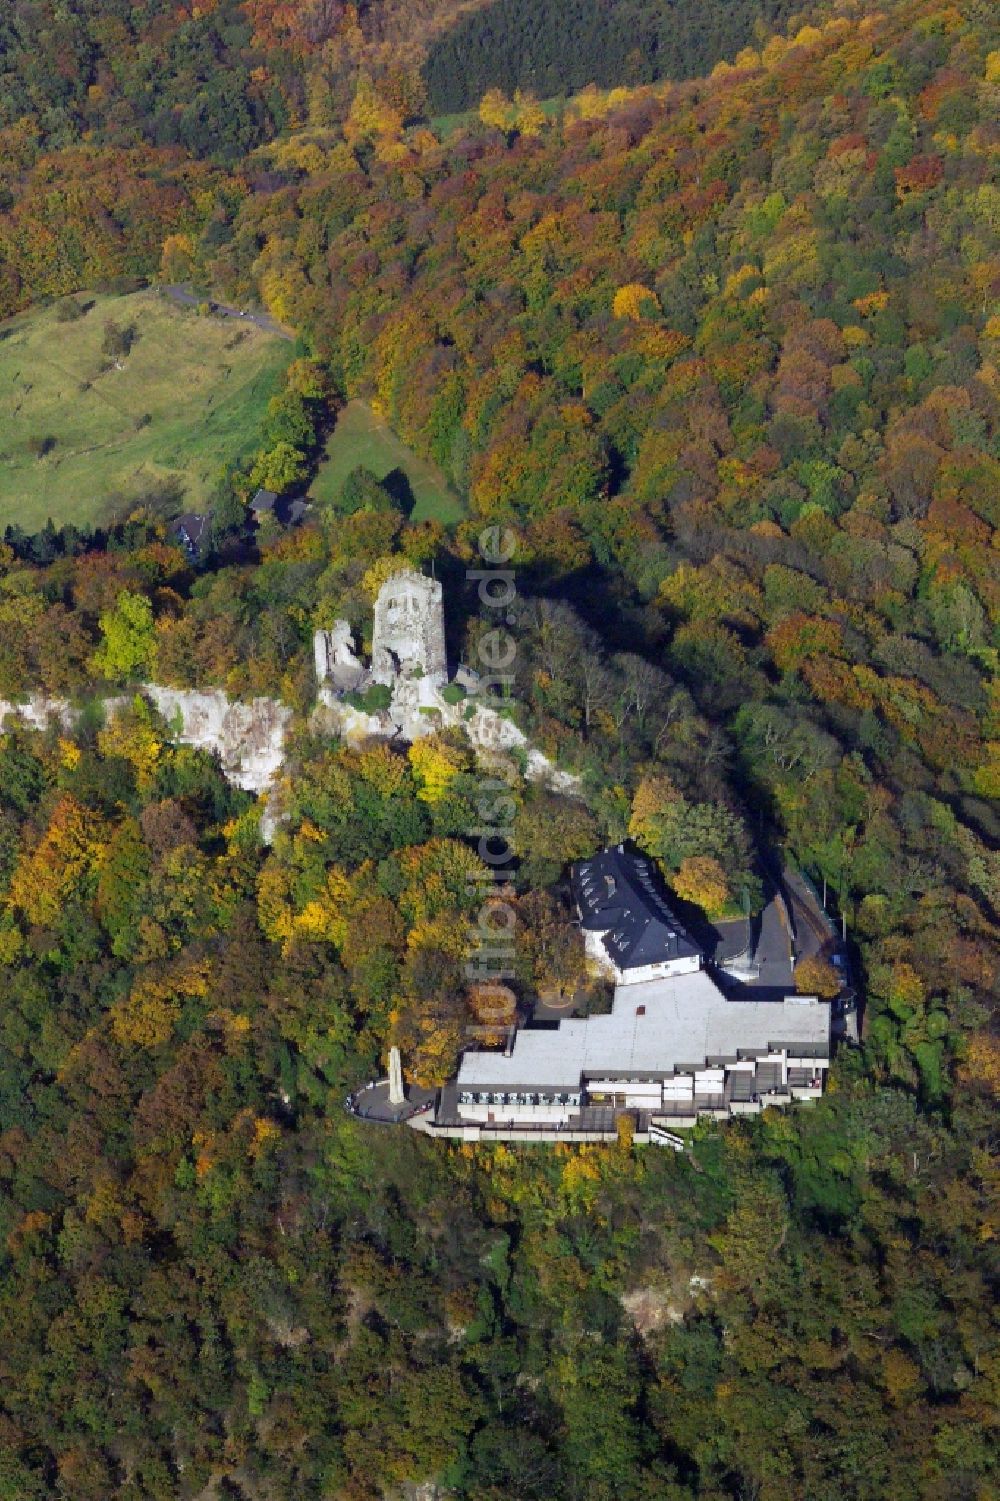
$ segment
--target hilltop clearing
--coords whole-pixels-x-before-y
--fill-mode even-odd
[[[52,517],[56,524],[97,522],[125,508],[151,490],[172,484],[187,507],[196,508],[208,498],[222,468],[252,446],[265,409],[291,353],[286,342],[259,327],[205,316],[167,302],[153,291],[123,297],[81,296],[73,301],[83,313],[66,322],[65,304],[34,310],[10,322],[0,334],[0,525],[16,524],[31,532]]]

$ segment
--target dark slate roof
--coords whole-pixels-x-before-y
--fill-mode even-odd
[[[200,544],[207,525],[208,518],[205,514],[187,513],[177,518],[173,525],[172,529],[175,534],[196,549]]]
[[[605,934],[604,947],[619,969],[626,970],[678,958],[696,956],[702,952],[670,908],[665,891],[649,858],[623,844],[606,850],[588,860],[576,863],[571,870],[571,881],[583,928]]]
[[[305,520],[310,508],[308,502],[300,498],[291,501],[287,506],[285,519],[288,525],[295,526]]]
[[[259,489],[251,500],[251,509],[255,512],[260,512],[272,510],[278,498],[277,493],[264,489]]]

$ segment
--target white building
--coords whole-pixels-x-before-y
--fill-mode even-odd
[[[620,846],[574,868],[573,881],[585,930],[596,936],[618,979],[611,1014],[518,1031],[508,1051],[469,1051],[463,1056],[455,1085],[458,1125],[502,1128],[561,1127],[569,1131],[610,1125],[615,1111],[639,1112],[645,1125],[692,1126],[700,1114],[721,1118],[820,1095],[830,1061],[831,1006],[815,997],[787,995],[779,999],[729,998],[702,965],[702,954],[671,912],[647,860]]]
[[[572,866],[571,881],[588,955],[621,985],[700,970],[703,955],[671,909],[651,861],[636,850],[622,844]]]

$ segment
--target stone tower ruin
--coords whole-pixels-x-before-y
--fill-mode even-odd
[[[392,576],[383,584],[375,603],[371,676],[373,681],[392,686],[407,680],[418,680],[429,689],[442,688],[447,682],[442,586],[440,582],[411,570],[406,570]]]
[[[355,655],[353,636],[349,622],[338,619],[331,630],[317,630],[314,634],[314,657],[317,682],[321,689],[328,687],[340,692],[353,690],[361,686],[365,676],[364,667]]]

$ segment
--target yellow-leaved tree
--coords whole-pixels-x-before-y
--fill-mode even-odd
[[[34,850],[21,854],[10,881],[7,897],[8,906],[32,924],[55,924],[66,901],[81,880],[99,867],[108,847],[106,826],[100,816],[86,808],[68,792],[55,805],[47,829]]]
[[[207,961],[198,961],[157,977],[143,977],[133,988],[127,997],[112,1008],[112,1030],[117,1041],[124,1045],[149,1048],[161,1045],[169,1039],[179,1017],[185,999],[208,995],[209,967]]]
[[[514,125],[519,134],[527,138],[534,138],[540,135],[546,124],[546,117],[543,109],[533,94],[524,93],[519,88],[514,94],[513,109]]]
[[[509,986],[499,982],[484,981],[470,985],[467,992],[467,1003],[474,1021],[474,1035],[478,1045],[499,1046],[504,1042],[509,1028],[516,1022],[517,1012],[516,996]]]
[[[654,291],[640,283],[634,282],[621,285],[615,293],[612,308],[614,317],[636,321],[655,316],[660,310],[659,299]]]
[[[730,902],[730,894],[725,873],[719,861],[711,856],[690,856],[683,860],[672,880],[673,889],[682,900],[695,904],[711,916],[720,916]]]
[[[411,745],[408,755],[418,786],[417,798],[429,804],[436,804],[443,800],[456,777],[468,765],[468,757],[461,749],[449,744],[438,736],[422,738]]]
[[[301,911],[293,918],[293,933],[312,939],[324,940],[339,949],[344,942],[347,926],[347,903],[350,893],[350,883],[347,876],[335,866],[328,871],[321,893],[305,904]]]
[[[631,836],[639,846],[647,850],[656,847],[660,820],[666,808],[681,801],[681,795],[669,777],[664,774],[654,774],[641,779],[633,798],[628,829]]]
[[[514,108],[512,102],[500,88],[492,88],[482,97],[479,108],[479,119],[485,125],[506,132],[513,128]]]
[[[800,994],[817,996],[828,1001],[838,995],[842,987],[841,979],[833,965],[818,956],[804,957],[796,966],[794,976],[796,989]]]
[[[153,723],[153,714],[148,704],[140,695],[136,695],[132,702],[115,710],[106,726],[98,732],[97,741],[101,755],[107,759],[119,757],[129,762],[135,771],[138,786],[144,790],[151,786],[162,749],[162,740]]]
[[[413,926],[424,923],[443,914],[455,915],[468,911],[476,901],[476,877],[484,870],[476,855],[457,839],[438,838],[400,852],[398,859],[405,884],[399,896],[399,907],[406,920]]]
[[[400,109],[380,95],[368,73],[360,73],[357,88],[344,128],[344,134],[350,145],[354,146],[360,142],[374,140],[396,140],[402,135],[403,117]]]
[[[261,872],[257,882],[257,906],[259,926],[266,936],[286,950],[296,937],[328,942],[339,950],[346,936],[351,888],[349,878],[336,867],[329,867],[318,890],[300,905],[296,906],[294,873],[275,861],[269,861]]]
[[[414,1083],[423,1088],[435,1088],[445,1084],[454,1073],[457,1065],[458,1051],[462,1041],[462,1026],[457,1017],[441,1015],[419,1017],[415,1023],[416,1036],[415,1045],[410,1051],[411,1063],[408,1071]]]
[[[181,233],[166,235],[162,246],[160,272],[161,279],[167,284],[185,282],[190,276],[192,271],[194,252],[191,236]]]

